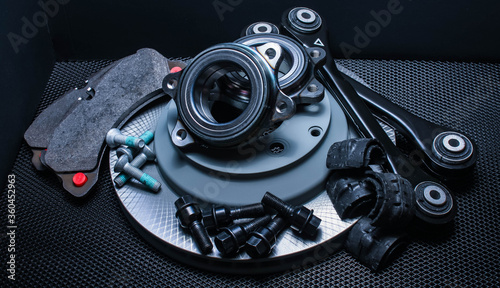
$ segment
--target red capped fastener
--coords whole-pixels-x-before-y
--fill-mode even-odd
[[[171,67],[170,73],[175,73],[180,71],[183,69],[180,67],[176,66],[172,68]]]
[[[84,173],[80,172],[77,172],[73,177],[73,184],[77,187],[81,187],[87,182],[88,178]]]

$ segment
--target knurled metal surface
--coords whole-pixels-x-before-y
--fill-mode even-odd
[[[150,161],[140,169],[159,181],[163,185],[159,193],[153,193],[135,179],[120,188],[114,187],[125,211],[133,218],[133,225],[140,225],[142,229],[138,231],[146,237],[154,237],[160,241],[159,248],[166,253],[173,248],[183,249],[185,253],[197,255],[206,262],[211,261],[211,265],[205,268],[207,270],[218,265],[218,259],[223,258],[215,247],[208,255],[202,256],[189,233],[181,228],[175,215],[176,211],[174,203],[180,195],[174,191],[160,175],[157,163]],[[305,239],[288,229],[281,233],[274,248],[269,256],[263,260],[257,261],[267,261],[279,266],[280,257],[298,253],[304,254],[305,249],[313,249],[318,245],[326,245],[327,240],[331,248],[336,244],[339,248],[344,240],[345,233],[354,221],[342,221],[336,213],[325,190],[312,200],[301,204],[313,210],[315,215],[321,219],[320,232],[315,239]],[[161,119],[159,114],[164,113],[168,105],[164,103],[158,103],[135,114],[121,129],[124,135],[139,137],[144,131],[153,129]],[[253,260],[245,253],[239,253],[234,257],[230,258],[235,266],[243,264]],[[112,170],[118,158],[115,149],[111,149],[109,155],[109,166]],[[288,266],[294,266],[298,267],[302,265],[303,259],[298,259],[295,264],[288,260]],[[119,173],[112,171],[111,178],[116,178]],[[149,146],[154,149],[156,144],[155,139]],[[332,248],[329,254],[338,250]]]
[[[83,199],[76,199],[63,190],[57,178],[49,173],[37,172],[30,164],[31,153],[26,144],[21,145],[12,173],[16,175],[16,219],[18,226],[16,237],[16,282],[7,281],[6,264],[8,239],[6,235],[7,209],[0,209],[0,219],[4,219],[0,245],[3,271],[0,277],[0,286],[33,287],[212,287],[333,287],[337,286],[406,287],[500,287],[500,229],[500,168],[499,131],[498,124],[500,112],[500,64],[492,64],[413,61],[341,60],[341,64],[361,77],[375,90],[406,109],[426,119],[465,133],[478,143],[479,159],[470,181],[455,195],[459,208],[453,231],[442,238],[415,237],[406,251],[387,268],[375,274],[342,250],[323,260],[301,268],[276,274],[253,276],[230,275],[207,272],[181,264],[160,253],[143,239],[128,222],[124,215],[110,179],[108,165],[103,165],[100,172],[102,176],[89,196]],[[82,84],[90,74],[110,63],[109,61],[56,63],[39,108],[39,112],[69,89]],[[7,204],[6,188],[2,196],[3,203]]]

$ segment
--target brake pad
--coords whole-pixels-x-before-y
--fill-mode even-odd
[[[124,58],[105,68],[92,77],[85,88],[71,91],[46,109],[33,123],[24,135],[26,140],[33,150],[47,148],[44,152],[40,153],[42,162],[62,179],[64,188],[77,197],[85,195],[96,182],[100,162],[105,146],[104,142],[106,133],[110,128],[122,126],[132,114],[153,101],[165,95],[160,88],[164,77],[169,73],[169,61],[153,49],[141,49],[135,54]],[[74,178],[79,172],[83,172],[87,181],[82,185],[78,185],[74,182]]]
[[[52,104],[42,111],[42,112],[34,121],[27,130],[24,135],[25,140],[32,150],[33,154],[32,162],[37,170],[45,170],[46,168],[45,164],[41,163],[41,155],[48,146],[54,132],[64,118],[65,118],[80,104],[82,100],[91,96],[87,90],[89,87],[96,86],[101,80],[103,75],[116,65],[116,62],[109,65],[92,75],[87,82],[87,86],[82,89],[72,89],[58,99]]]

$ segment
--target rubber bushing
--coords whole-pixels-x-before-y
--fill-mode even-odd
[[[378,226],[403,227],[408,224],[414,217],[416,208],[415,194],[411,184],[408,180],[398,175],[391,173],[381,173],[367,172],[367,176],[376,179],[380,184],[381,189],[377,189],[376,202],[368,217],[372,219],[371,225]]]
[[[250,25],[246,28],[243,31],[242,36],[246,36],[250,35],[266,33],[279,34],[279,29],[275,24],[267,22],[257,22]]]
[[[455,217],[457,210],[457,206],[453,199],[453,198],[449,191],[442,185],[436,182],[424,181],[415,187],[414,192],[416,196],[417,212],[417,217],[428,223],[431,223],[437,225],[450,223]]]
[[[459,133],[450,131],[448,132],[444,132],[435,137],[432,148],[434,155],[444,162],[450,164],[454,164],[458,165],[468,161],[473,157],[474,148],[472,142],[465,136]]]
[[[346,171],[339,171],[330,175],[327,185],[327,192],[332,202],[337,213],[341,219],[353,218],[369,214],[368,213],[374,206],[377,193],[376,191],[381,189],[379,182],[370,177],[366,177],[365,173],[346,173]]]
[[[386,163],[387,159],[384,151],[376,139],[368,138],[357,138],[353,139],[349,139],[334,143],[329,149],[326,162],[327,168],[333,170],[338,170],[362,168],[367,167],[372,164],[377,164],[381,165]]]
[[[288,21],[294,29],[300,32],[305,33],[313,33],[319,29],[322,24],[322,20],[319,14],[313,10],[309,8],[303,7],[297,7],[293,9],[288,13]]]
[[[345,246],[348,252],[362,263],[374,271],[379,270],[387,265],[406,245],[406,235],[404,232],[391,230],[383,227],[378,227],[371,225],[371,218],[363,217],[354,225],[349,233],[345,243]]]

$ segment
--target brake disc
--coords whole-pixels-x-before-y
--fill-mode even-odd
[[[162,187],[159,193],[153,193],[139,183],[133,180],[121,188],[114,187],[128,218],[141,235],[157,248],[173,258],[190,265],[212,271],[249,274],[273,272],[298,267],[318,261],[341,248],[348,228],[355,222],[340,220],[325,190],[325,185],[328,172],[325,163],[327,152],[332,143],[346,139],[349,134],[347,120],[338,105],[328,93],[320,103],[308,105],[298,110],[295,116],[259,139],[259,145],[236,158],[231,155],[205,153],[195,150],[183,151],[173,144],[170,136],[178,116],[174,102],[157,104],[136,114],[122,129],[123,134],[138,135],[147,130],[156,127],[155,138],[151,145],[157,155],[157,162],[147,164],[141,169],[161,182]],[[292,203],[304,205],[309,208],[322,220],[319,232],[315,239],[304,239],[288,229],[280,235],[276,246],[268,257],[260,259],[252,259],[245,252],[231,258],[224,258],[215,248],[210,254],[204,255],[200,253],[190,235],[180,227],[176,218],[174,200],[187,193],[207,202],[201,204],[202,208],[213,204],[242,205],[259,202],[267,190]],[[116,151],[111,149],[109,160],[111,169],[117,160]],[[113,179],[119,174],[111,172]]]

